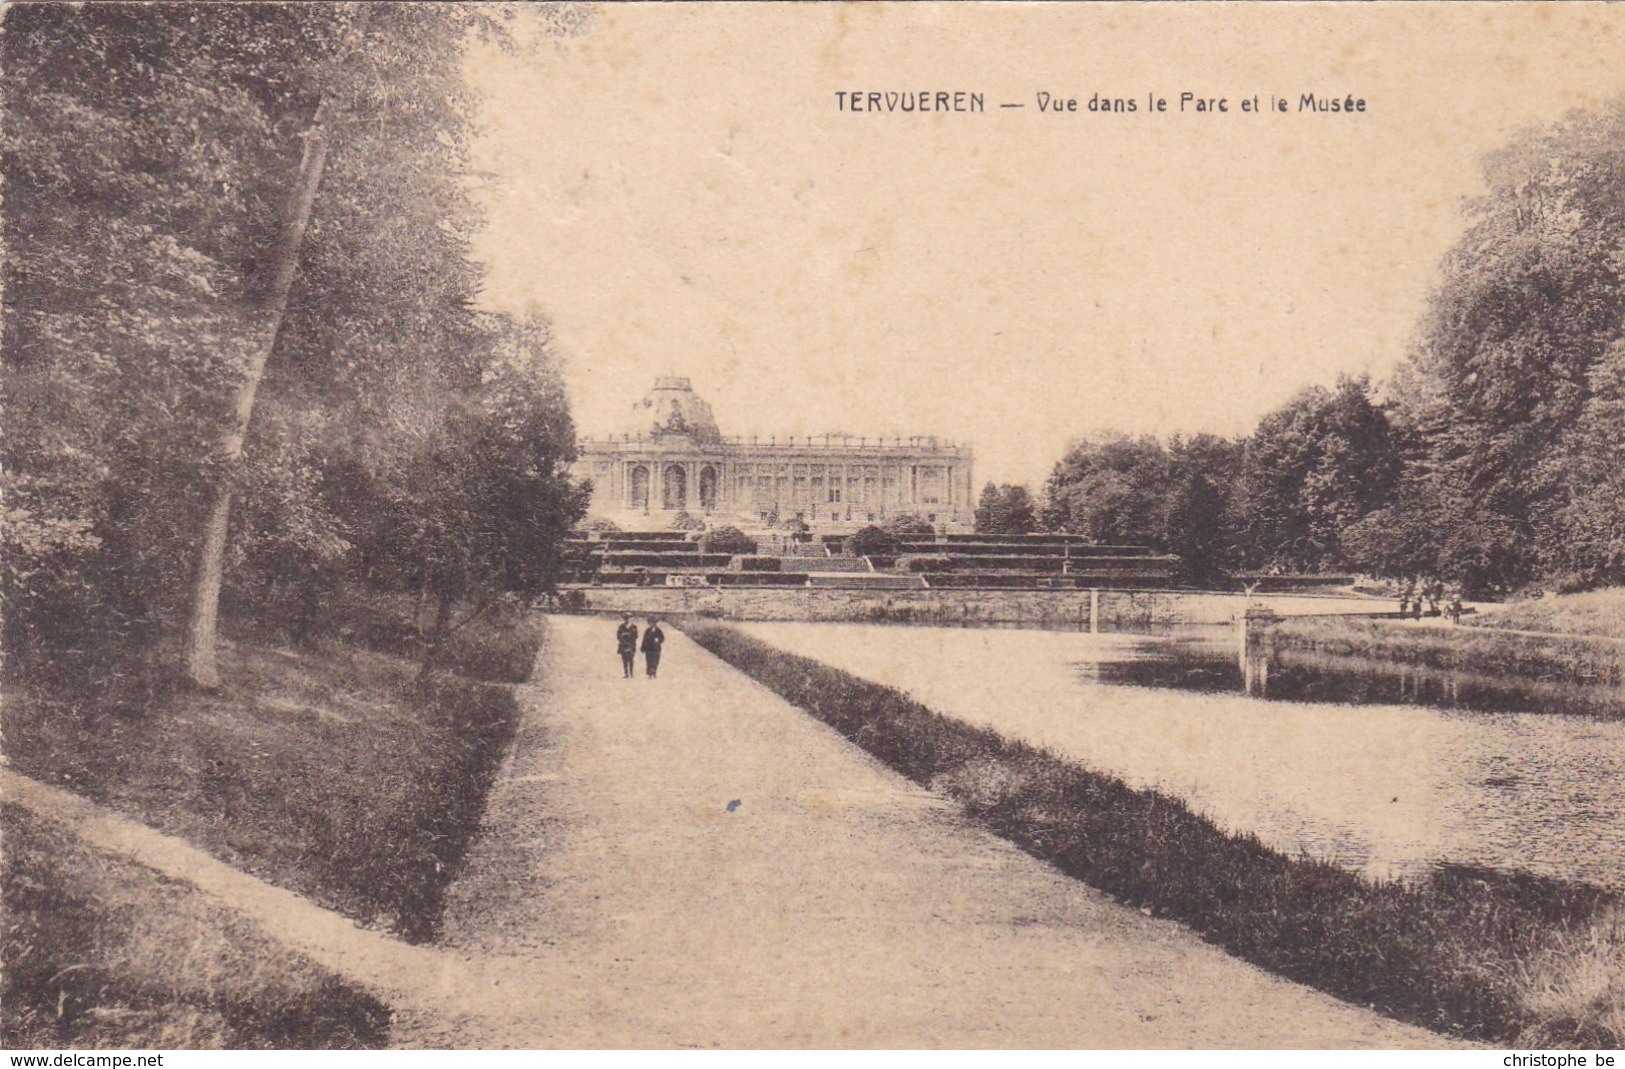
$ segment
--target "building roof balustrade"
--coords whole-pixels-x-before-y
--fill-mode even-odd
[[[707,441],[694,441],[691,445],[700,450],[715,449],[719,446],[754,448],[837,450],[856,452],[881,450],[942,452],[969,450],[969,444],[934,436],[902,436],[880,437],[823,435],[801,436],[756,436],[730,435]],[[578,438],[579,445],[635,445],[654,446],[678,444],[677,440],[685,436],[667,434],[663,435],[623,433],[599,435],[583,435]]]

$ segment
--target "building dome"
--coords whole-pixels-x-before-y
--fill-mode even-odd
[[[689,377],[663,376],[657,378],[651,391],[640,401],[634,404],[634,429],[640,434],[647,434],[656,438],[686,436],[697,443],[718,444],[723,439],[709,405],[694,393]]]

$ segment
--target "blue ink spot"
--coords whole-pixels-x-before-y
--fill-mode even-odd
[[[727,803],[726,808],[727,812],[731,813],[737,810],[742,804],[742,800],[738,799],[734,799]]]

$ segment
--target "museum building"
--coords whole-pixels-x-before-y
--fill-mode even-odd
[[[845,532],[901,514],[913,514],[948,531],[970,530],[975,522],[971,449],[933,437],[872,438],[837,435],[763,439],[722,436],[709,405],[695,393],[688,377],[663,376],[634,408],[634,429],[618,435],[581,437],[574,474],[593,483],[589,516],[612,520],[624,530],[664,530],[682,512],[714,524],[767,527],[797,516],[817,531]]]

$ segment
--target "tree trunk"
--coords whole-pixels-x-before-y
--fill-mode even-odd
[[[421,579],[415,603],[412,617],[414,630],[419,639],[426,639],[430,632],[430,625],[427,618],[430,598],[430,590],[427,576]]]
[[[443,645],[454,630],[451,626],[455,607],[455,599],[445,594],[438,595],[435,617],[424,652],[424,658],[415,680],[417,686],[421,688],[427,685]]]
[[[185,674],[192,684],[203,689],[218,689],[220,681],[216,660],[218,612],[234,485],[259,386],[281,329],[305,233],[326,160],[329,139],[324,121],[328,101],[320,102],[306,136],[299,171],[275,254],[271,277],[255,312],[258,337],[235,400],[233,419],[219,446],[220,472],[200,542],[185,652]]]

